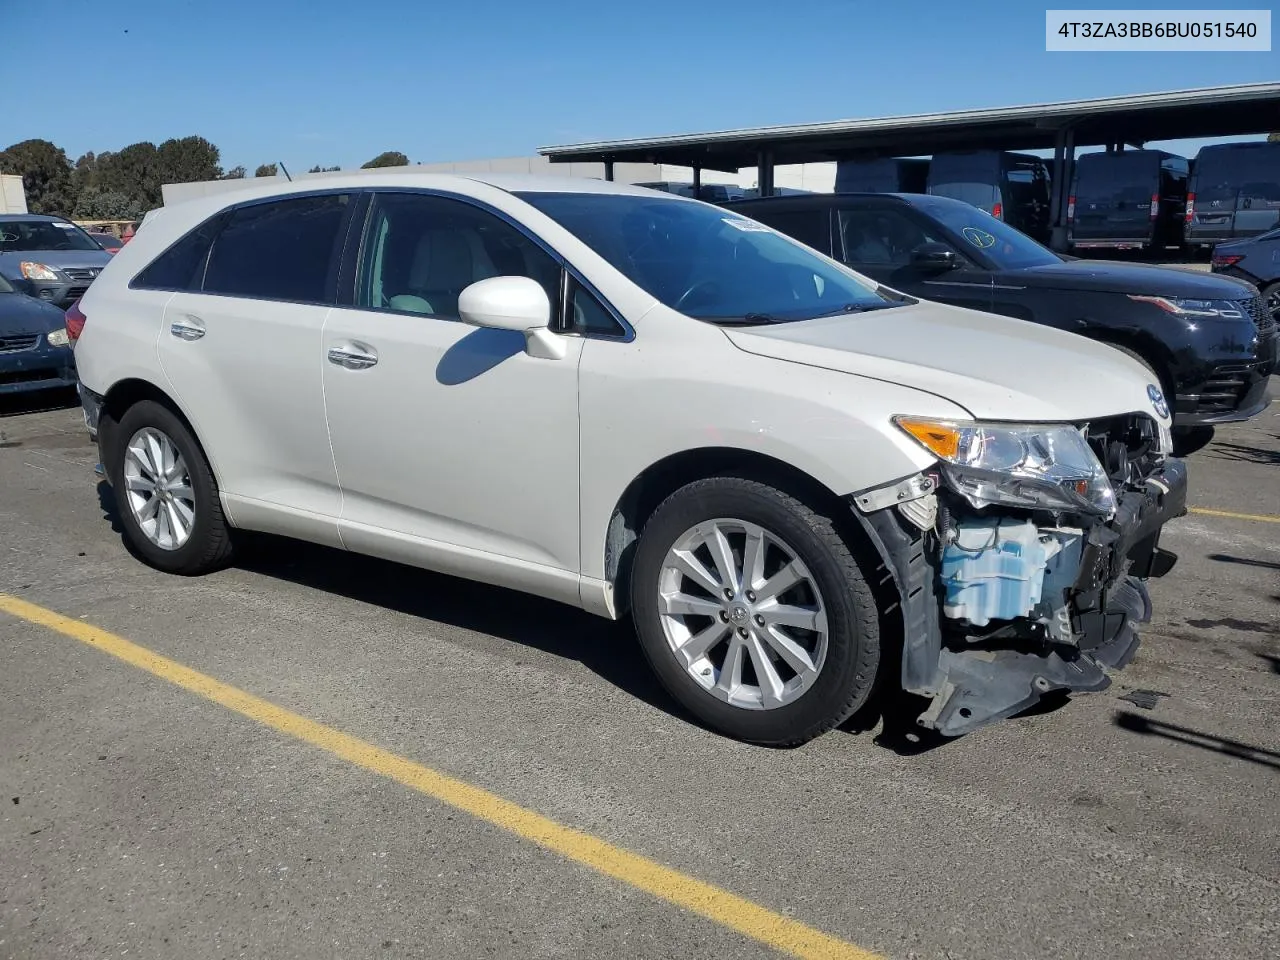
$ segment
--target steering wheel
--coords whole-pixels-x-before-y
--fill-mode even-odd
[[[673,309],[680,311],[684,304],[688,300],[698,291],[704,288],[717,286],[717,281],[712,279],[701,279],[696,281],[688,287],[684,291],[673,304]]]

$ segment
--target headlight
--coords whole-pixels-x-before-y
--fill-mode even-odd
[[[944,477],[951,489],[979,508],[994,504],[1057,511],[1079,512],[1110,517],[1115,511],[1115,497],[1110,481],[1080,430],[1069,424],[1028,424],[939,421],[899,415],[893,423],[942,460]]]
[[[39,262],[25,261],[20,263],[20,271],[25,278],[30,280],[55,281],[60,279],[55,269]]]
[[[47,343],[51,346],[59,347],[68,345],[70,341],[68,333],[65,328],[52,330],[47,334],[46,339]]]
[[[1171,314],[1192,318],[1248,319],[1238,303],[1228,300],[1203,300],[1141,295],[1128,295],[1131,300],[1150,303]]]

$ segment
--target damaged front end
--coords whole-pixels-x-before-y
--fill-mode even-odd
[[[1152,418],[1135,413],[1075,425],[1025,426],[910,423],[902,427],[941,455],[937,467],[854,497],[854,513],[880,553],[899,594],[903,631],[902,684],[906,691],[932,699],[918,723],[952,737],[1025,710],[1051,691],[1097,691],[1109,686],[1108,672],[1128,665],[1139,643],[1136,625],[1151,619],[1145,580],[1167,574],[1177,558],[1157,545],[1163,524],[1186,512],[1186,467],[1168,454],[1169,436]]]

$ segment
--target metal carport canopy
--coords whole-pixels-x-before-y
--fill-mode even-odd
[[[1280,128],[1280,83],[1259,83],[1075,101],[884,118],[790,125],[538,148],[553,162],[591,161],[660,163],[734,172],[759,163],[764,153],[772,165],[836,160],[845,157],[928,155],[948,149],[1051,149],[1062,144],[1060,137],[1070,130],[1075,147],[1116,143],[1138,144],[1154,140],[1232,136],[1269,132]]]

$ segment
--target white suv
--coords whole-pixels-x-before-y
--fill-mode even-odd
[[[879,285],[767,227],[714,206],[643,189],[589,180],[381,175],[252,188],[159,210],[69,313],[85,405],[129,541],[161,570],[194,575],[230,562],[238,530],[268,531],[550,597],[612,619],[631,614],[646,656],[668,691],[706,725],[733,736],[768,745],[799,744],[844,720],[882,683],[932,699],[919,722],[951,736],[1024,709],[1050,690],[1099,690],[1137,646],[1133,625],[1151,615],[1143,579],[1165,573],[1175,558],[1156,546],[1162,523],[1185,510],[1185,468],[1168,451],[1168,408],[1143,367],[1113,348],[1045,327],[914,299]]]

